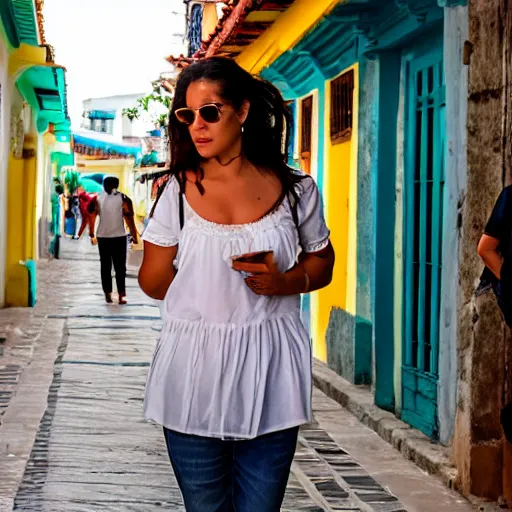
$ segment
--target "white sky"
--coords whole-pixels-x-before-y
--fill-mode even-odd
[[[182,40],[175,34],[183,34],[185,22],[183,0],[44,0],[44,10],[46,41],[55,48],[56,63],[67,67],[68,107],[74,129],[79,127],[83,100],[88,98],[151,91],[151,81],[157,79],[162,71],[168,70],[170,66],[164,59],[166,55],[183,53]]]

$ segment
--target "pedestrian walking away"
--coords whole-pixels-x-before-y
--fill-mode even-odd
[[[147,380],[144,408],[146,418],[162,425],[171,462],[188,512],[279,512],[295,450],[299,426],[311,421],[311,350],[309,337],[300,319],[300,294],[323,288],[331,282],[334,256],[322,210],[319,190],[311,177],[287,166],[288,135],[291,131],[290,114],[279,91],[273,85],[251,76],[233,61],[216,57],[190,64],[179,76],[170,115],[171,164],[169,177],[156,202],[144,235],[144,257],[139,276],[140,287],[150,296],[160,300],[164,326],[156,347]]]
[[[125,284],[126,276],[127,242],[128,244],[125,221],[130,231],[132,242],[136,244],[138,240],[138,236],[134,221],[133,207],[130,198],[118,191],[119,181],[118,177],[104,177],[104,192],[98,196],[96,203],[96,212],[99,216],[99,224],[97,232],[97,238],[100,258],[102,286],[107,304],[112,302],[112,263],[114,267],[119,303],[126,304],[126,288]]]
[[[97,215],[96,204],[97,198],[97,194],[89,194],[81,187],[79,187],[77,194],[79,205],[81,220],[81,225],[77,237],[79,240],[87,227],[89,228],[89,235],[92,243],[95,245],[96,241],[95,236],[95,227]]]

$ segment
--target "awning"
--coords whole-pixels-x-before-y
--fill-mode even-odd
[[[54,133],[58,141],[64,142],[70,140],[70,120],[68,116],[65,75],[65,69],[54,65],[50,66],[33,66],[23,72],[17,82],[18,87],[23,96],[37,114],[37,128],[39,132],[44,132],[48,127],[49,123],[54,124]]]
[[[115,109],[114,111],[110,110],[109,111],[97,110],[93,110],[88,112],[87,113],[87,117],[90,119],[104,119],[106,120],[111,119],[115,119]]]
[[[258,74],[265,67],[271,64],[281,55],[293,46],[326,15],[334,9],[336,5],[344,3],[348,0],[317,0],[313,2],[304,0],[297,0],[288,7],[284,14],[277,18],[273,25],[244,50],[236,59],[239,65],[251,73]]]
[[[0,3],[0,18],[11,46],[17,48],[23,43],[36,46],[39,45],[37,27],[36,17],[33,0],[2,0]]]
[[[142,157],[142,150],[141,145],[130,145],[114,140],[110,140],[101,134],[87,133],[88,134],[73,132],[73,149],[75,153],[87,156],[93,156],[99,159],[133,158],[138,162]]]

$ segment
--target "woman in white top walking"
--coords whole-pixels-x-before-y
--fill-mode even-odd
[[[188,512],[278,512],[284,494],[300,426],[311,419],[311,358],[309,337],[300,320],[300,294],[322,288],[331,282],[334,254],[323,216],[319,192],[312,178],[287,167],[287,137],[290,132],[289,113],[277,88],[253,77],[229,59],[211,58],[192,64],[179,76],[170,117],[171,173],[144,234],[144,258],[138,281],[149,296],[164,301],[161,308],[164,322],[148,377],[145,399],[145,417],[162,425],[173,468]]]
[[[99,224],[97,232],[97,238],[100,257],[102,286],[107,304],[112,302],[112,263],[114,266],[119,304],[126,304],[126,291],[125,282],[126,278],[127,236],[125,225],[125,220],[130,230],[133,243],[137,244],[137,232],[134,222],[133,208],[131,206],[131,200],[126,196],[118,191],[119,181],[117,177],[110,176],[104,178],[103,185],[105,191],[97,197],[96,210],[99,215]]]

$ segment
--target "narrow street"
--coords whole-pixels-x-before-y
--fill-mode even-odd
[[[177,485],[173,477],[160,428],[143,420],[142,407],[145,378],[160,325],[158,307],[137,288],[136,267],[129,268],[128,294],[129,306],[103,304],[96,249],[89,246],[88,241],[74,242],[63,238],[63,259],[40,263],[39,271],[39,302],[29,320],[26,310],[1,310],[0,333],[5,338],[0,366],[0,511],[21,510],[40,512],[63,512],[184,510]],[[426,475],[335,402],[315,389],[314,396],[315,422],[302,429],[283,508],[287,511],[365,511],[393,512],[468,511],[474,508],[456,493],[447,489],[437,480]]]

